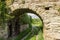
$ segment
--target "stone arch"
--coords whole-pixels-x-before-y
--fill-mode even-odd
[[[44,26],[43,20],[41,16],[37,13],[35,12],[37,11],[34,11],[28,8],[20,8],[22,9],[17,9],[13,11],[10,15],[12,16],[16,16],[17,17],[25,13],[31,13],[37,15],[41,20],[43,25],[42,26]],[[42,27],[42,28],[43,28],[44,27]],[[43,30],[42,29],[42,31],[43,31]]]
[[[27,8],[20,8],[22,9],[17,9],[14,11],[13,11],[12,15],[16,16],[19,15],[19,16],[25,13],[30,13],[34,14],[38,16],[42,22],[43,25],[41,26],[44,26],[43,20],[39,13],[38,13],[35,11],[31,9]]]
[[[33,10],[28,8],[20,8],[22,9],[17,9],[12,12],[11,15],[14,16],[19,16],[25,13],[31,13],[37,15],[41,20],[43,25],[44,25],[43,20],[40,14]]]
[[[19,16],[23,14],[24,13],[31,13],[35,14],[40,18],[41,18],[43,24],[43,20],[39,13],[38,13],[35,11],[31,9],[27,8],[20,8],[22,9],[17,9],[13,11],[10,15],[15,16],[19,15],[17,16]]]

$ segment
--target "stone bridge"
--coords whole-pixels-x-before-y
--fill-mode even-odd
[[[38,14],[42,19],[44,24],[43,26],[43,37],[44,37],[44,40],[60,40],[60,2],[59,2],[60,0],[59,1],[55,0],[55,1],[53,1],[51,0],[52,2],[46,1],[46,0],[44,1],[44,0],[41,0],[41,3],[40,0],[14,0],[13,3],[10,4],[7,4],[10,7],[12,13],[14,13],[14,11],[19,9],[23,9],[24,7],[25,9],[29,9],[37,13],[36,14]],[[44,2],[43,1],[44,1]],[[23,11],[22,12],[23,12]],[[17,14],[18,14],[18,13]]]

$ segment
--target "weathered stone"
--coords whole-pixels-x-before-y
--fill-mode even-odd
[[[11,5],[8,6],[11,8],[12,12],[17,9],[24,8],[28,8],[34,11],[36,11],[36,13],[40,15],[43,20],[44,25],[43,32],[44,40],[60,40],[60,12],[59,14],[60,11],[57,10],[60,8],[60,0],[24,0],[25,2],[23,5],[22,0],[19,0],[19,3],[18,0],[17,0],[16,4],[15,2]],[[45,10],[45,7],[49,7],[49,10]]]

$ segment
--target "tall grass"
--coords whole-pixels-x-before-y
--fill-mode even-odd
[[[38,36],[38,40],[44,40],[43,36],[43,32],[41,31],[39,31]]]

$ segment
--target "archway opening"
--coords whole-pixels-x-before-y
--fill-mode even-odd
[[[34,19],[31,18],[31,16],[29,16],[29,12],[30,14],[34,14],[37,15],[39,17],[39,19],[35,19],[35,20],[39,20],[40,19],[42,26],[42,27],[36,27],[36,28],[39,28],[37,29],[38,31],[37,32],[35,32],[36,30],[34,29],[35,30],[34,33],[33,33],[34,35],[29,38],[33,37],[34,35],[37,35],[39,33],[39,31],[42,31],[42,34],[43,34],[43,21],[42,18],[40,17],[40,15],[35,12],[36,11],[30,10],[30,9],[17,9],[17,10],[13,11],[13,13],[11,13],[11,16],[15,16],[9,20],[8,20],[8,23],[9,25],[8,25],[8,28],[9,28],[9,35],[8,36],[11,37],[12,36],[14,37],[14,36],[18,36],[15,40],[17,40],[17,39],[20,40],[23,39],[25,35],[27,35],[30,32],[30,34],[32,34],[32,31],[33,29],[32,29],[32,25],[35,25],[35,24],[33,24],[31,25],[31,21],[34,20]],[[28,36],[27,39],[24,40],[28,40]],[[28,28],[27,26],[29,26]],[[21,20],[21,19],[23,19]],[[21,35],[19,36],[19,35]],[[34,16],[34,15],[33,15]],[[9,23],[10,23],[10,24]],[[28,31],[27,31],[28,30]],[[35,33],[35,34],[34,34]]]

